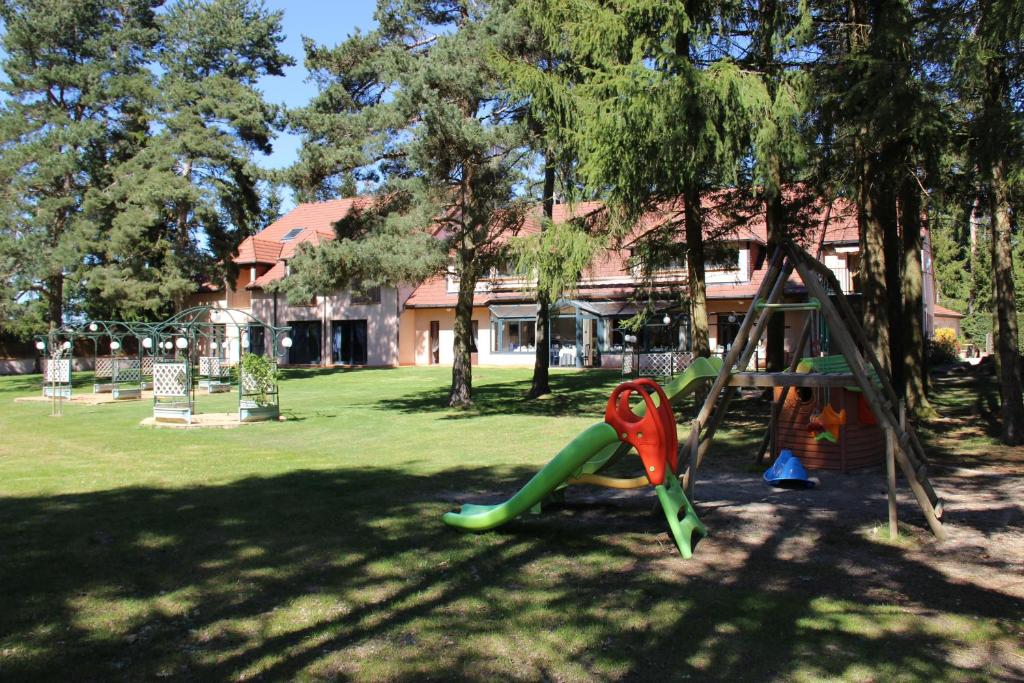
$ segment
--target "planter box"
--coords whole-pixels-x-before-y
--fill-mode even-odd
[[[112,383],[94,383],[93,388],[93,393],[112,393],[116,385]]]
[[[259,406],[256,402],[247,400],[241,402],[239,408],[239,422],[250,422],[274,420],[278,419],[280,414],[278,405]]]
[[[208,394],[223,393],[230,392],[233,387],[232,383],[227,382],[211,381],[207,383],[206,387]]]
[[[112,391],[112,397],[116,400],[137,400],[142,398],[142,389],[137,387],[129,388],[125,388],[115,387]]]
[[[71,398],[71,385],[58,385],[55,387],[48,385],[43,385],[43,396],[48,398],[57,397],[61,397],[67,399]]]
[[[164,421],[183,422],[191,424],[191,420],[193,405],[189,402],[181,402],[177,403],[154,404],[153,415],[155,420],[160,421]]]

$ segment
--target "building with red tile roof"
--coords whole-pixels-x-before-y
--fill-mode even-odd
[[[381,287],[368,292],[345,291],[316,296],[310,302],[292,302],[267,288],[288,275],[288,262],[303,243],[314,246],[335,238],[335,225],[355,211],[371,208],[374,198],[362,197],[299,205],[265,229],[241,242],[233,261],[240,267],[239,279],[227,290],[225,305],[249,310],[271,324],[292,326],[293,347],[277,350],[283,363],[302,365],[348,365],[451,364],[453,356],[454,316],[459,282],[452,272],[409,287]],[[652,314],[637,343],[644,350],[686,348],[689,342],[685,267],[671,266],[657,270],[638,304],[641,283],[635,250],[641,241],[661,234],[677,240],[684,207],[681,202],[668,202],[643,215],[618,243],[594,260],[571,293],[553,307],[550,334],[554,344],[552,359],[556,364],[613,366],[620,362],[624,344],[620,324],[642,309]],[[708,241],[724,246],[722,261],[705,264],[711,347],[722,352],[728,347],[765,274],[767,230],[761,210],[742,217],[722,209],[727,193],[711,193],[702,201]],[[474,298],[473,322],[476,350],[474,362],[497,365],[533,365],[535,300],[523,276],[495,271],[480,280]],[[809,227],[802,242],[834,271],[847,293],[858,290],[859,252],[855,206],[839,198],[830,205],[814,204],[802,213]],[[606,207],[600,201],[554,205],[554,221],[606,219]],[[538,207],[526,213],[516,235],[528,235],[541,231],[542,215]],[[787,349],[794,345],[802,314],[789,312],[786,319]],[[929,322],[955,320],[956,313],[929,301]],[[788,300],[799,300],[807,295],[795,276],[784,291]]]

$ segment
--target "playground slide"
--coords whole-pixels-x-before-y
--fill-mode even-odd
[[[446,513],[442,519],[451,526],[476,531],[488,530],[508,522],[539,504],[548,495],[564,485],[567,480],[582,473],[593,473],[605,467],[621,447],[628,451],[629,446],[621,443],[615,430],[604,421],[590,427],[575,438],[510,499],[503,503],[495,505],[464,504],[459,511]],[[720,371],[722,363],[720,359],[698,358],[687,370],[664,387],[670,402],[693,390],[698,383],[716,377]],[[641,416],[646,412],[646,405],[639,405],[634,411]]]
[[[603,421],[588,428],[569,443],[542,469],[510,499],[498,505],[482,505],[464,504],[459,513],[449,512],[442,519],[451,526],[476,531],[488,530],[504,524],[534,507],[576,472],[585,462],[608,446],[620,443],[614,428]]]

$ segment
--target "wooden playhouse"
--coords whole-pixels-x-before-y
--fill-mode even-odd
[[[773,416],[773,446],[771,452],[774,458],[782,448],[791,450],[807,468],[846,471],[882,465],[885,458],[885,445],[884,434],[861,391],[852,387],[811,387],[794,388],[787,392],[784,387],[775,387],[774,394],[777,414]],[[803,359],[797,367],[797,372],[825,374],[850,372],[848,366],[842,355]],[[820,430],[811,429],[816,419],[827,406],[831,406],[833,414],[846,418],[838,426],[834,441],[820,436]]]

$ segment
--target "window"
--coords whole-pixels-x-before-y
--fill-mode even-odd
[[[490,273],[490,277],[495,278],[514,278],[520,275],[517,271],[517,263],[515,259],[507,257],[499,259],[491,269]]]
[[[381,300],[381,290],[379,286],[365,288],[361,287],[353,287],[351,294],[351,303],[357,305],[361,305],[380,304]]]
[[[367,320],[337,320],[332,322],[332,333],[331,342],[333,363],[344,365],[365,365],[367,361]]]
[[[662,321],[663,313],[658,313],[638,331],[634,332],[621,326],[625,321],[631,319],[631,316],[620,316],[604,318],[604,327],[605,335],[601,342],[600,349],[602,353],[622,353],[626,347],[625,340],[626,335],[635,335],[637,339],[634,349],[644,353],[672,351],[686,351],[691,349],[690,328],[689,315],[676,315],[667,327]]]
[[[265,352],[265,328],[261,325],[250,325],[248,328],[248,352],[262,356]]]
[[[705,258],[705,271],[731,271],[739,269],[739,249],[730,247],[711,248]]]
[[[496,341],[492,341],[492,348],[503,353],[531,353],[535,351],[536,338],[535,331],[535,319],[522,319],[518,320],[500,319],[492,323],[492,334]],[[497,334],[493,334],[496,330]]]
[[[295,365],[319,365],[321,361],[321,350],[322,328],[320,321],[291,321],[287,324],[291,327],[292,346],[288,350],[288,363]]]
[[[642,328],[638,337],[638,341],[641,351],[646,352],[665,352],[678,350],[678,336],[671,325],[665,325],[659,322],[655,324],[647,324]]]
[[[290,241],[296,238],[305,228],[294,228],[290,230],[281,238],[280,242],[285,242]]]

